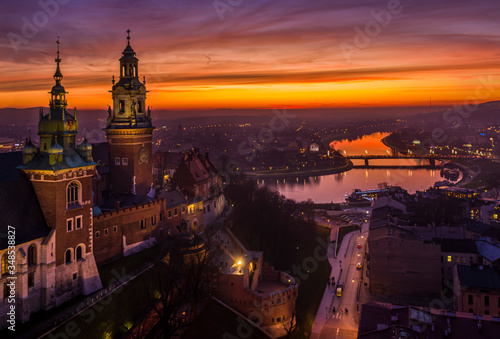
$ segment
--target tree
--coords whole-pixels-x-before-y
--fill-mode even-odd
[[[295,312],[293,312],[289,323],[287,324],[283,324],[283,327],[287,333],[285,337],[286,339],[290,338],[291,333],[297,328],[297,324],[295,320]]]

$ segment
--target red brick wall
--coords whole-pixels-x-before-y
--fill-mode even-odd
[[[46,220],[49,227],[56,229],[56,265],[61,265],[65,263],[65,251],[69,248],[73,248],[73,257],[78,245],[82,243],[86,246],[85,252],[91,251],[90,240],[91,225],[92,193],[92,179],[95,169],[86,169],[86,175],[83,171],[72,171],[73,175],[70,178],[69,173],[60,173],[57,177],[53,175],[44,175],[44,179],[42,182],[40,174],[33,174],[32,182]],[[67,187],[74,179],[80,183],[81,197],[82,206],[75,208],[67,209],[66,201],[67,197]],[[82,217],[82,225],[81,229],[76,230],[76,221],[74,218],[81,215]],[[73,232],[67,232],[67,219],[73,218]],[[29,179],[31,179],[31,173],[27,173]],[[66,179],[62,176],[66,174]]]
[[[125,235],[127,246],[159,235],[164,237],[170,228],[176,233],[175,227],[179,225],[182,219],[181,206],[175,207],[178,211],[177,216],[174,215],[174,207],[168,209],[165,206],[165,200],[161,199],[152,202],[135,206],[123,208],[116,211],[103,213],[94,218],[94,255],[97,263],[99,264],[121,256],[123,252],[123,237]],[[151,216],[156,217],[156,225],[152,224]],[[140,224],[140,220],[144,220],[145,228],[141,228]],[[168,219],[168,210],[172,210],[172,216]],[[160,221],[160,213],[163,213],[163,221]],[[96,237],[96,232],[99,232],[99,237]],[[105,235],[105,229],[109,231]],[[116,225],[116,231],[113,229]],[[159,234],[164,231],[163,235]]]
[[[146,195],[150,190],[153,180],[152,163],[153,165],[152,152],[152,134],[124,135],[114,135],[110,134],[107,136],[110,147],[109,164],[109,176],[111,192],[118,193],[132,193],[133,179],[135,175],[136,189],[136,195]],[[148,161],[145,163],[140,163],[139,158],[139,152],[143,146],[148,150]],[[128,158],[128,165],[122,165],[123,158]],[[115,165],[115,158],[120,158],[120,165]]]

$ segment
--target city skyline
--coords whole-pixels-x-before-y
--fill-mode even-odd
[[[61,42],[62,69],[70,107],[76,106],[80,109],[105,109],[111,102],[110,91],[112,75],[117,79],[118,52],[126,45],[126,30],[131,29],[131,43],[141,60],[140,77],[145,76],[148,84],[148,101],[155,109],[188,110],[228,108],[241,109],[280,107],[299,108],[394,106],[427,106],[431,97],[434,106],[460,104],[488,79],[493,79],[497,76],[498,53],[494,47],[500,36],[491,33],[499,30],[494,17],[495,1],[486,1],[470,6],[466,1],[433,3],[429,1],[365,1],[356,3],[321,1],[311,4],[304,1],[231,1],[187,1],[183,3],[149,1],[140,3],[131,1],[117,3],[85,1],[77,2],[57,0],[25,4],[7,4],[3,6],[8,14],[1,25],[5,34],[0,49],[4,79],[0,86],[2,107],[26,108],[47,105],[48,99],[46,92],[51,87],[57,36]]]

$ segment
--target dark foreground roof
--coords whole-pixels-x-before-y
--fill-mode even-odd
[[[500,318],[495,316],[487,315],[473,315],[472,313],[458,312],[447,312],[435,309],[428,309],[410,306],[401,306],[372,302],[362,305],[358,330],[358,338],[381,339],[406,338],[410,339],[425,338],[429,339],[456,338],[497,338],[500,331]]]
[[[18,180],[6,182],[0,182],[0,250],[6,249],[8,245],[6,236],[8,233],[9,225],[15,227],[15,237],[16,245],[47,236],[51,230],[47,225],[35,192],[29,180],[19,179]]]
[[[0,182],[16,180],[20,178],[20,171],[16,167],[22,164],[22,154],[21,150],[16,152],[0,153]]]

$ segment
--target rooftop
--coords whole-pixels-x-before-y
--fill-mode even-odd
[[[496,338],[500,330],[500,318],[486,315],[482,316],[476,316],[471,313],[459,312],[447,312],[435,309],[431,309],[411,306],[401,306],[374,302],[370,302],[362,305],[361,310],[358,331],[358,338],[380,339],[405,338],[417,339],[416,338],[439,339],[449,336],[453,333],[451,337],[458,338]]]
[[[477,247],[475,242],[471,239],[438,239],[436,238],[432,241],[441,245],[441,251],[444,252],[469,253],[478,253]]]
[[[50,233],[51,229],[46,222],[35,192],[31,184],[28,180],[21,179],[13,181],[5,182],[0,182],[0,234],[6,234],[0,238],[0,250],[7,249],[7,234],[10,229],[9,226],[14,227],[16,238],[16,245],[24,243],[41,237],[45,237]]]
[[[486,266],[481,266],[477,267],[473,266],[457,265],[457,271],[461,286],[471,287],[476,288],[493,289],[500,290],[500,272],[496,269]]]
[[[475,243],[477,247],[478,251],[481,255],[482,256],[488,260],[493,263],[500,259],[500,243],[488,237],[480,237],[482,238],[477,238]]]

